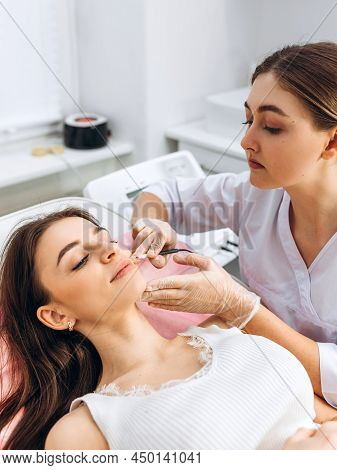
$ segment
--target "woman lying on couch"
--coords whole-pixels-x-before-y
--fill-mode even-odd
[[[17,420],[5,444],[6,449],[233,449],[334,448],[337,444],[337,423],[314,424],[313,420],[321,422],[333,418],[336,410],[316,400],[316,413],[313,390],[308,375],[299,361],[289,352],[266,338],[244,334],[233,323],[231,328],[218,316],[213,316],[200,326],[192,326],[171,340],[159,335],[136,306],[146,287],[146,282],[139,269],[139,263],[129,251],[122,249],[87,211],[69,208],[26,223],[15,230],[6,244],[2,259],[0,285],[1,327],[2,339],[7,348],[8,368],[11,384],[0,405],[0,430]],[[255,295],[247,291],[247,303],[239,308],[252,308],[256,303]]]

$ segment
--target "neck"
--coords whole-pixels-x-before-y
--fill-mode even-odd
[[[293,214],[293,218],[297,226],[305,228],[310,227],[317,232],[324,231],[333,232],[337,230],[337,170],[336,165],[324,169],[320,175],[314,179],[288,188],[284,188],[289,194],[291,201],[291,207]]]
[[[103,368],[100,385],[111,382],[134,369],[139,368],[146,364],[151,364],[162,359],[172,342],[159,335],[136,306],[132,305],[126,311],[118,313],[118,317],[114,312],[114,322],[110,324],[102,322],[94,327],[92,332],[88,333],[88,337],[96,348],[102,360]]]

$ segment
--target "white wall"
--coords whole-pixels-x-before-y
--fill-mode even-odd
[[[335,0],[258,0],[260,13],[259,17],[254,19],[255,23],[258,25],[256,37],[256,44],[254,54],[256,62],[260,60],[267,54],[272,51],[285,45],[294,43],[315,42],[327,40],[337,42],[337,9]]]
[[[204,97],[208,94],[227,89],[246,83],[248,63],[251,57],[250,44],[246,42],[243,34],[237,27],[238,16],[244,25],[250,15],[241,15],[247,0],[101,0],[97,3],[90,0],[77,0],[77,30],[79,57],[80,89],[81,103],[85,110],[104,113],[111,119],[114,135],[119,138],[131,140],[135,146],[137,159],[148,159],[170,151],[164,133],[169,126],[201,117],[204,113]]]
[[[146,34],[147,68],[146,89],[148,110],[147,151],[150,157],[158,155],[166,150],[165,129],[176,124],[203,117],[205,113],[205,95],[245,85],[247,81],[247,70],[251,55],[241,30],[237,25],[239,20],[244,28],[247,24],[247,16],[242,15],[243,5],[248,2],[235,0],[147,0],[146,5]]]
[[[145,145],[146,127],[146,111],[145,78],[146,66],[145,59],[144,4],[143,0],[99,0],[95,3],[91,0],[76,0],[76,20],[80,98],[80,102],[86,112],[98,112],[108,117],[115,137],[121,139],[131,141],[137,149],[143,149]]]
[[[209,94],[241,86],[248,82],[248,73],[252,63],[260,60],[269,52],[285,44],[308,40],[314,31],[319,28],[311,40],[316,41],[325,39],[337,41],[337,8],[320,24],[336,0],[119,0],[76,0],[77,46],[79,54],[80,100],[84,110],[103,113],[111,120],[114,135],[118,138],[130,140],[135,146],[135,158],[148,159],[165,153],[171,150],[164,136],[165,130],[170,126],[202,117],[204,113],[204,97]]]

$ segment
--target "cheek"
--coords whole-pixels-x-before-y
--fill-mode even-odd
[[[88,317],[88,312],[92,312],[94,306],[98,307],[97,301],[100,297],[98,290],[99,285],[95,285],[95,282],[91,281],[85,281],[84,279],[76,278],[77,279],[72,279],[66,282],[59,283],[55,290],[53,288],[53,295],[55,300],[59,302],[69,311],[74,313],[79,318],[83,317]]]
[[[283,183],[289,182],[293,182],[293,180],[304,175],[312,166],[317,160],[319,149],[312,146],[312,142],[307,140],[300,136],[284,137],[280,136],[276,144],[271,143],[268,149],[269,158],[266,159],[268,170],[277,180]]]
[[[118,314],[134,304],[141,299],[142,294],[146,287],[146,281],[137,266],[134,270],[130,271],[127,275],[112,283],[99,282],[88,284],[79,288],[82,292],[81,298],[73,303],[73,307],[78,314],[87,319],[96,320],[98,315],[108,312],[112,314]]]
[[[127,275],[116,282],[112,284],[112,288],[110,293],[111,305],[111,310],[117,310],[128,305],[133,304],[140,299],[146,287],[146,281],[138,267],[136,267],[134,271],[132,271]]]
[[[263,161],[266,167],[266,171],[260,176],[268,179],[272,178],[276,182],[283,180],[285,176],[291,173],[293,164],[293,156],[292,158],[293,148],[289,147],[288,143],[286,139],[281,137],[275,138],[268,138],[264,143],[263,147],[261,146]]]
[[[103,307],[104,303],[104,296],[106,296],[107,284],[105,279],[106,286],[104,292],[104,285],[102,275],[99,271],[83,267],[82,269],[73,275],[61,275],[54,280],[52,291],[53,298],[56,302],[61,304],[68,312],[72,312],[77,318],[90,318],[92,314]]]
[[[61,303],[69,311],[73,312],[78,319],[93,321],[97,320],[97,316],[107,311],[114,313],[118,313],[139,300],[146,287],[146,282],[138,267],[137,267],[124,277],[113,283],[107,282],[106,276],[102,275],[99,271],[94,273],[92,271],[82,272],[65,282],[63,278],[54,284],[56,287],[52,293],[54,300]]]

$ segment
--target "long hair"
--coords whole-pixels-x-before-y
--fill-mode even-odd
[[[253,84],[256,78],[261,74],[269,72],[273,73],[277,79],[280,86],[296,95],[309,111],[317,128],[321,130],[327,130],[337,125],[337,44],[333,42],[320,42],[316,43],[310,43],[303,45],[294,45],[285,47],[275,52],[263,60],[263,62],[257,66],[252,76],[251,83]]]
[[[39,282],[35,264],[35,256],[38,241],[49,226],[59,220],[69,217],[80,217],[98,225],[97,220],[84,210],[72,207],[40,217],[17,228],[6,242],[1,259],[0,284],[0,345],[5,349],[7,374],[8,378],[1,377],[1,390],[7,389],[5,396],[0,396],[0,431],[8,426],[15,417],[16,424],[4,446],[5,449],[43,449],[47,434],[56,421],[68,412],[72,400],[86,393],[93,391],[97,384],[102,371],[102,364],[99,354],[91,342],[83,335],[76,331],[56,331],[42,324],[38,319],[36,313],[37,309],[51,300],[51,295]],[[4,382],[9,379],[9,386]]]

